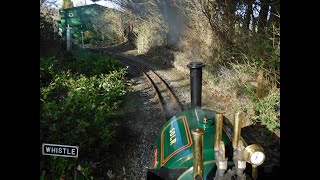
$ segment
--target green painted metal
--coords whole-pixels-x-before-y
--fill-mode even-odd
[[[58,28],[62,31],[62,35],[65,36],[66,27],[69,25],[72,29],[72,33],[73,37],[77,37],[81,36],[81,30],[84,31],[89,31],[92,27],[92,20],[98,16],[99,15],[105,12],[105,11],[109,9],[105,7],[97,4],[93,4],[89,5],[81,6],[71,8],[63,9],[59,11],[60,17],[61,19],[59,24],[58,22]]]
[[[158,136],[157,147],[157,157],[156,168],[166,167],[167,168],[189,168],[193,166],[193,147],[191,130],[198,127],[203,128],[204,132],[204,162],[210,161],[214,160],[214,142],[215,124],[214,126],[215,118],[215,112],[211,110],[197,108],[174,115],[170,120],[166,122],[160,131],[160,135]],[[232,144],[226,133],[223,131],[222,135],[222,139],[227,147],[231,147]],[[208,119],[206,123],[203,122],[204,118]]]

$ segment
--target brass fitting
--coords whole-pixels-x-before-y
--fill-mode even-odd
[[[218,151],[219,149],[219,144],[222,139],[222,128],[223,118],[223,114],[221,113],[216,113],[215,120],[215,134],[214,141],[215,139],[214,146],[214,151]]]
[[[233,136],[232,143],[233,149],[234,149],[238,148],[239,140],[241,136],[241,132],[242,122],[243,119],[242,114],[241,112],[237,112],[235,116],[235,118],[233,130]]]
[[[204,139],[204,133],[203,129],[199,128],[195,128],[191,130],[193,131],[192,132],[194,145],[193,150],[193,169],[194,179],[199,179],[203,180],[203,163],[204,161],[203,162],[204,155],[203,157]]]

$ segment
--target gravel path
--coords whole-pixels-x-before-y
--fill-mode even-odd
[[[115,137],[117,138],[116,141],[110,149],[110,151],[106,156],[104,160],[102,157],[101,162],[93,162],[94,174],[95,179],[141,179],[145,179],[147,173],[147,169],[149,168],[153,169],[153,163],[154,151],[156,147],[157,137],[159,131],[164,122],[162,118],[161,111],[157,99],[154,95],[151,86],[149,86],[147,81],[144,76],[135,69],[129,66],[128,73],[128,79],[134,82],[132,88],[133,92],[126,96],[121,112],[117,112],[120,118],[116,120],[118,124],[118,128]]]

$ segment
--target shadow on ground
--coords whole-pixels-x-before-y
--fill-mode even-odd
[[[263,179],[275,179],[279,177],[280,177],[280,138],[272,132],[271,131],[267,129],[266,125],[264,125],[260,123],[256,123],[256,124],[242,128],[241,133],[241,134],[248,144],[248,145],[253,144],[257,144],[261,145],[264,149],[266,157],[265,161],[262,166],[258,168],[260,172],[265,175],[260,178]]]

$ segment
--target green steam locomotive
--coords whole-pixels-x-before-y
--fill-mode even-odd
[[[188,66],[190,70],[191,98],[191,109],[175,115],[164,124],[159,133],[157,143],[157,148],[154,154],[154,169],[149,169],[147,175],[147,179],[169,179],[188,180],[193,179],[200,180],[204,179],[227,180],[235,179],[239,180],[254,179],[258,179],[258,167],[265,161],[265,156],[263,148],[257,144],[248,145],[241,136],[241,127],[243,118],[240,112],[236,113],[233,124],[220,113],[210,110],[201,108],[201,94],[202,68],[205,65],[200,62],[191,62]]]

